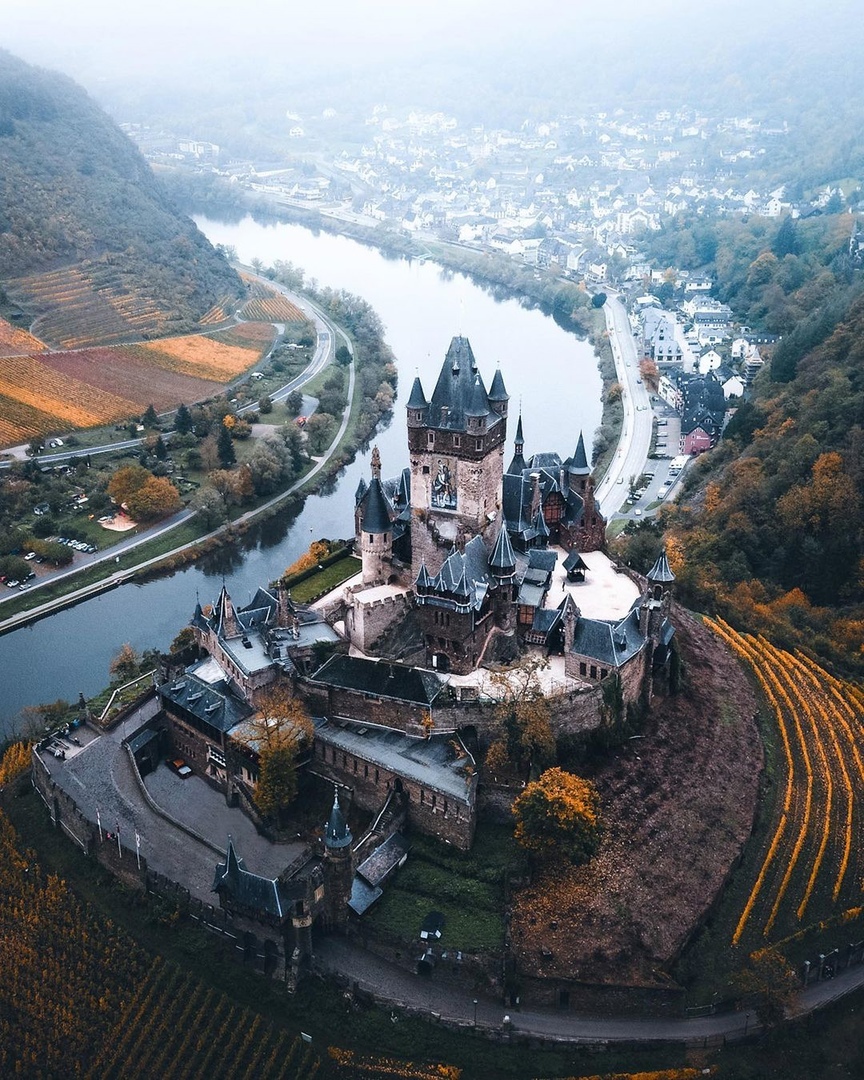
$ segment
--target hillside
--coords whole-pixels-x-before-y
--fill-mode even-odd
[[[711,221],[682,216],[648,240],[649,255],[660,263],[709,274],[715,280],[714,295],[730,305],[738,320],[760,332],[783,335],[772,347],[762,347],[767,362],[727,427],[720,445],[691,466],[675,505],[662,509],[658,527],[648,523],[620,544],[621,551],[638,569],[647,569],[664,540],[677,578],[679,600],[698,610],[721,614],[740,629],[765,636],[787,649],[800,648],[848,675],[864,675],[864,562],[860,559],[864,532],[864,382],[862,376],[864,329],[864,250],[860,242],[860,220],[848,213],[828,213],[804,220],[751,217]]]
[[[29,66],[4,50],[0,54],[0,308],[17,326],[31,329],[49,343],[74,347],[158,336],[191,329],[226,297],[240,297],[242,286],[235,272],[189,220],[178,212],[163,193],[146,162],[127,137],[76,84],[64,76]]]

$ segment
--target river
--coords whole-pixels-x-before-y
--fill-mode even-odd
[[[564,457],[573,452],[581,429],[589,447],[601,417],[601,381],[591,345],[562,330],[552,319],[513,300],[499,301],[461,274],[453,274],[432,263],[393,258],[355,241],[289,224],[261,224],[248,217],[234,225],[198,217],[197,224],[212,242],[234,246],[241,262],[287,260],[305,269],[307,279],[364,296],[381,317],[399,369],[399,394],[390,426],[374,436],[381,453],[384,475],[396,475],[407,463],[404,402],[416,373],[430,396],[452,335],[468,336],[487,388],[499,363],[511,398],[505,463],[511,456],[516,414],[522,409],[526,454],[555,449]],[[275,578],[317,537],[349,537],[353,530],[353,495],[361,476],[369,477],[369,451],[350,464],[324,493],[309,498],[299,514],[282,513],[252,529],[235,548],[223,550],[172,575],[140,585],[125,585],[0,638],[0,661],[3,689],[0,705],[0,733],[9,730],[23,707],[60,698],[75,700],[79,692],[90,696],[107,684],[109,662],[124,641],[138,649],[166,647],[191,616],[198,595],[203,603],[214,600],[224,578],[234,600],[242,606],[258,586]]]

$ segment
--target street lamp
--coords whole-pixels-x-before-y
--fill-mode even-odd
[[[474,1026],[476,1029],[477,1023],[477,1015],[478,999],[473,999],[474,1015]]]

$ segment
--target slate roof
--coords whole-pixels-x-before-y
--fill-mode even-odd
[[[431,705],[446,686],[446,680],[431,670],[394,663],[344,655],[334,655],[310,678],[311,682],[342,689],[355,690],[374,696],[407,701],[418,704]]]
[[[229,835],[226,861],[217,865],[213,885],[213,891],[226,895],[228,899],[237,905],[252,911],[262,912],[280,918],[284,915],[277,879],[270,879],[254,874],[247,870],[243,861],[238,857],[232,839]]]
[[[576,449],[572,457],[565,463],[565,467],[568,473],[575,475],[582,475],[589,474],[590,470],[584,445],[584,441],[582,431],[580,433]]]
[[[341,809],[337,790],[334,794],[334,803],[328,820],[325,827],[324,842],[327,848],[333,850],[340,850],[350,846],[353,838]]]
[[[400,833],[395,833],[390,836],[369,855],[357,868],[357,874],[366,880],[371,886],[381,885],[408,853],[408,843]]]
[[[370,885],[356,873],[352,882],[352,890],[348,905],[358,916],[364,914],[383,894],[383,890],[379,887]]]
[[[490,590],[496,585],[489,563],[489,557],[482,538],[475,536],[465,546],[461,553],[455,546],[444,561],[437,575],[433,577],[427,573],[425,582],[421,581],[421,575],[425,568],[425,563],[415,583],[415,599],[420,604],[438,604],[468,611],[480,611]]]
[[[418,375],[414,380],[410,396],[407,403],[406,407],[413,409],[424,409],[429,406]]]
[[[391,531],[392,519],[395,515],[392,507],[383,490],[380,480],[373,478],[360,503],[360,514],[362,531],[372,534],[381,534]]]
[[[502,523],[492,554],[489,560],[489,565],[498,577],[510,576],[515,571],[516,561],[509,535],[506,527],[506,523]]]
[[[647,576],[648,582],[670,583],[675,581],[675,576],[669,565],[665,549],[665,547]]]
[[[192,668],[180,678],[164,683],[158,690],[160,698],[165,702],[175,705],[217,731],[225,733],[252,714],[254,710],[233,694],[226,683],[210,684],[196,677]]]
[[[580,617],[576,623],[572,652],[595,660],[606,667],[615,668],[621,667],[641,650],[645,641],[639,627],[639,611],[636,605],[624,619],[617,622],[584,618]]]
[[[563,564],[563,568],[568,574],[574,570],[579,569],[587,571],[589,568],[582,558],[579,552],[573,550],[568,555]]]
[[[430,401],[426,408],[424,420],[428,427],[457,432],[467,431],[467,415],[485,416],[487,431],[505,420],[492,409],[468,339],[463,337],[453,337]]]
[[[423,739],[410,737],[399,731],[353,722],[342,722],[316,717],[314,721],[316,741],[379,766],[391,772],[470,805],[473,789],[473,761],[452,736],[432,736]]]
[[[509,396],[506,391],[500,369],[501,368],[497,368],[488,395],[490,401],[494,402],[509,401]]]

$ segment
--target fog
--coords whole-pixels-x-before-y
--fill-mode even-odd
[[[717,70],[735,69],[755,83],[771,79],[776,69],[795,65],[802,50],[847,48],[850,73],[858,66],[852,47],[860,14],[857,2],[842,0],[815,8],[810,4],[769,0],[703,0],[697,5],[681,0],[620,0],[612,6],[585,0],[429,0],[423,4],[412,0],[332,0],[322,5],[285,4],[285,0],[251,0],[242,4],[205,3],[200,0],[154,0],[144,5],[120,5],[112,0],[18,0],[3,14],[3,45],[27,60],[66,72],[108,103],[115,97],[126,104],[159,91],[190,99],[223,96],[228,85],[251,95],[255,90],[317,82],[320,90],[366,74],[383,87],[386,76],[408,100],[414,75],[418,81],[436,65],[453,79],[487,74],[506,84],[509,63],[520,72],[555,64],[578,89],[628,87],[639,72],[657,86],[676,82],[683,71],[715,79]]]

